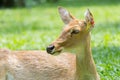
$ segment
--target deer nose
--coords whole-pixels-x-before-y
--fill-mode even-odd
[[[46,48],[47,52],[51,54],[53,50],[55,47],[54,45],[51,45]]]

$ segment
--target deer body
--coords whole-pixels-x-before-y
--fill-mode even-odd
[[[75,55],[69,54],[62,54],[58,56],[53,56],[49,54],[48,54],[44,51],[14,51],[4,50],[0,50],[0,80],[75,80],[73,79],[74,77],[75,67],[74,63]]]
[[[90,31],[93,26],[94,20],[93,22],[93,17],[90,11],[88,9],[85,15],[85,20],[79,20],[75,18],[65,9],[61,7],[59,7],[59,12],[62,19],[65,24],[65,26],[62,33],[61,34],[57,39],[46,48],[47,52],[43,51],[18,51],[0,50],[0,80],[100,80],[99,76],[96,70],[95,64],[92,55],[90,45]],[[56,53],[58,53],[60,54],[56,56],[50,55]],[[76,55],[71,54],[69,53],[76,53]],[[60,53],[61,51],[61,55]]]

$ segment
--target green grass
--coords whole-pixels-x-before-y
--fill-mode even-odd
[[[0,48],[8,48],[12,50],[45,50],[46,46],[50,44],[60,33],[62,29],[63,24],[61,20],[57,11],[57,6],[64,6],[74,15],[78,18],[80,19],[84,19],[84,13],[87,8],[89,8],[94,15],[95,21],[95,27],[92,31],[92,42],[91,40],[92,46],[93,56],[95,60],[97,68],[102,80],[119,80],[120,78],[120,9],[120,4],[119,0],[103,0],[99,2],[96,1],[98,0],[90,0],[92,1],[86,0],[81,0],[81,2],[77,1],[76,2],[72,1],[60,1],[59,3],[53,4],[44,4],[37,7],[29,8],[24,8],[18,9],[20,8],[10,9],[1,9],[0,12]]]

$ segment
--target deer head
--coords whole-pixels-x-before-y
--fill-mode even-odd
[[[72,48],[73,49],[77,47],[78,45],[78,43],[82,43],[82,40],[83,42],[85,38],[85,34],[86,36],[94,26],[94,22],[92,14],[89,10],[88,8],[87,11],[85,13],[85,20],[79,20],[74,17],[65,9],[61,7],[59,7],[58,10],[61,18],[65,25],[61,34],[53,43],[49,45],[46,49],[48,53],[53,54],[57,52],[60,52],[66,50],[64,51],[69,50]]]

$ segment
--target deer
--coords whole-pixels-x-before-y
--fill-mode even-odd
[[[46,51],[32,50],[31,52],[30,50],[14,51],[7,49],[0,49],[0,80],[100,80],[99,74],[97,72],[94,60],[93,60],[91,48],[90,43],[90,33],[92,29],[94,26],[94,21],[93,16],[89,9],[86,10],[85,15],[85,20],[81,20],[77,19],[71,15],[71,13],[66,9],[62,7],[58,7],[58,10],[61,18],[65,25],[59,37],[48,46],[46,47]]]

